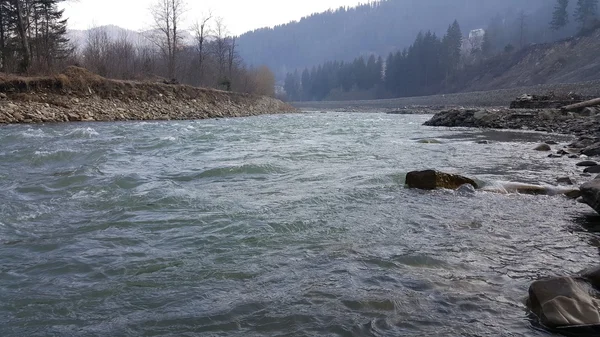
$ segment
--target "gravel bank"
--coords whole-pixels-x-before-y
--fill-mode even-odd
[[[34,78],[0,77],[0,124],[15,123],[29,123],[83,121],[159,120],[172,120],[238,117],[266,114],[296,112],[295,108],[273,98],[199,88],[181,85],[170,85],[161,83],[118,81],[105,79],[80,68],[70,67],[62,74],[52,77]]]
[[[303,110],[335,110],[358,111],[379,111],[390,112],[407,107],[419,106],[422,107],[454,107],[458,106],[469,107],[489,107],[508,106],[513,99],[526,93],[538,95],[546,94],[553,91],[557,95],[575,92],[585,96],[591,96],[600,97],[600,81],[592,81],[578,83],[543,85],[486,91],[427,96],[380,100],[358,101],[301,102],[293,102],[292,105]]]

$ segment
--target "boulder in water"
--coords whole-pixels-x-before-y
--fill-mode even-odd
[[[552,150],[550,146],[551,145],[545,144],[541,144],[534,148],[534,150],[539,151],[547,152]]]
[[[583,331],[580,329],[584,326],[586,331],[595,333],[594,335],[600,334],[600,292],[600,267],[591,270],[585,271],[579,275],[571,277],[560,277],[541,280],[534,282],[530,287],[529,292],[528,307],[539,319],[541,324],[551,329],[560,329],[565,332]]]
[[[441,141],[434,139],[422,139],[418,141],[418,143],[425,144],[442,144]]]
[[[409,188],[413,188],[427,190],[433,190],[438,188],[455,190],[465,184],[473,185],[474,189],[478,187],[475,181],[473,180],[459,175],[449,174],[433,170],[428,170],[424,171],[416,171],[407,173],[406,183]]]
[[[599,213],[600,213],[600,180],[593,180],[584,184],[580,188],[583,200],[587,204]]]
[[[583,161],[577,164],[576,165],[576,166],[583,167],[587,167],[598,166],[598,163],[594,161]]]
[[[596,174],[600,173],[600,166],[590,166],[592,167],[587,167],[584,171],[584,173],[591,173]]]
[[[581,151],[581,153],[587,156],[591,157],[600,155],[600,143],[595,143],[585,148]]]

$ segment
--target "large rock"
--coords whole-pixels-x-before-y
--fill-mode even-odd
[[[428,170],[424,171],[416,171],[407,173],[406,183],[409,188],[414,188],[426,190],[432,190],[440,188],[447,189],[457,189],[465,184],[469,184],[476,188],[478,187],[475,181],[471,179],[459,175],[449,174],[432,170]]]
[[[578,327],[585,327],[586,331],[596,335],[600,334],[600,301],[599,297],[600,281],[600,267],[583,272],[578,276],[553,278],[536,281],[530,286],[529,293],[528,306],[544,326],[554,329],[559,328],[566,332],[578,331]]]
[[[547,144],[540,144],[533,150],[547,152],[552,150],[550,146]]]
[[[587,167],[584,171],[584,173],[592,173],[596,174],[600,173],[600,166],[590,166],[592,167]]]
[[[594,161],[583,161],[577,164],[576,165],[576,166],[583,167],[587,167],[598,166],[598,163]]]
[[[600,156],[600,143],[595,143],[583,149],[581,152],[583,154],[590,157],[596,156]]]
[[[584,184],[580,188],[581,194],[583,201],[599,213],[600,213],[600,180],[593,180],[589,182]]]

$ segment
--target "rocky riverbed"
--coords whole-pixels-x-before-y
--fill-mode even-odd
[[[72,67],[55,77],[41,78],[0,78],[0,124],[13,123],[34,123],[92,121],[149,120],[174,120],[237,117],[277,113],[296,112],[294,108],[274,98],[170,84],[116,81],[105,79],[80,68]]]

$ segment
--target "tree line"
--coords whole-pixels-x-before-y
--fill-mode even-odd
[[[598,0],[577,0],[573,14],[574,19],[580,26],[581,31],[585,31],[599,27],[598,16]],[[570,0],[557,0],[554,8],[552,20],[550,24],[553,30],[558,30],[562,29],[569,24],[570,20],[569,10],[570,4]]]
[[[126,34],[116,37],[111,35],[105,28],[97,27],[88,30],[85,44],[80,49],[71,44],[67,36],[67,20],[57,5],[64,0],[0,0],[0,72],[27,74],[53,73],[69,65],[79,65],[104,77],[129,80],[157,80],[169,83],[178,83],[258,94],[274,96],[275,78],[272,72],[265,66],[250,68],[245,65],[238,52],[237,38],[230,35],[224,19],[208,14],[191,27],[184,27],[184,18],[187,6],[185,0],[155,0],[150,10],[154,23],[143,35],[142,41],[134,41]],[[184,33],[193,33],[193,43],[183,41]]]
[[[429,94],[435,92],[459,70],[463,37],[459,23],[455,21],[448,28],[447,32],[441,39],[433,32],[419,33],[411,46],[395,53],[390,53],[384,64],[381,57],[377,58],[372,54],[366,62],[362,56],[350,63],[338,62],[329,62],[311,69],[304,69],[301,76],[297,71],[287,74],[284,86],[289,100],[322,100],[328,98],[333,93],[338,97],[349,97],[354,98],[362,92],[370,91],[370,98],[390,96],[396,97]]]
[[[27,72],[32,69],[41,71],[53,68],[58,61],[67,58],[73,51],[66,36],[67,20],[63,18],[63,11],[58,9],[58,4],[63,0],[0,0],[0,72]]]

